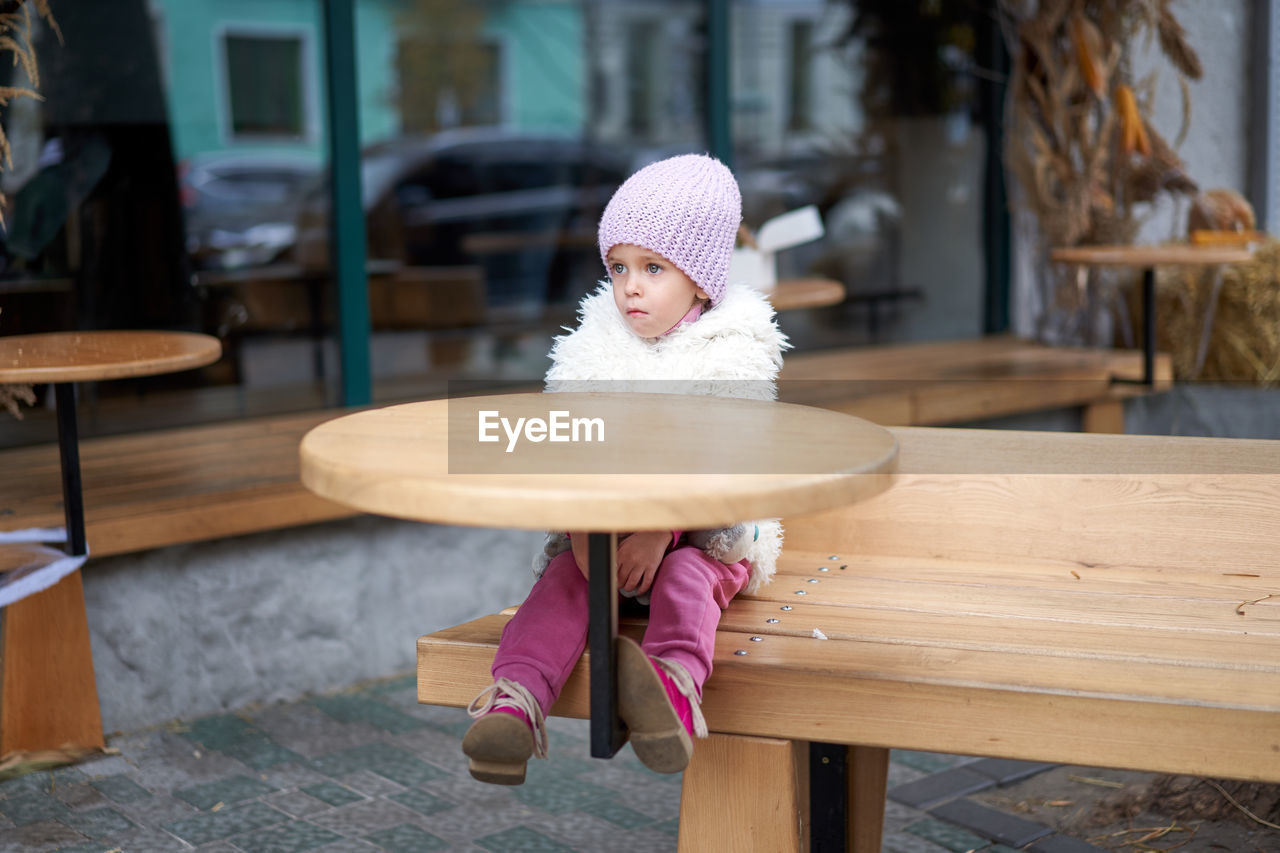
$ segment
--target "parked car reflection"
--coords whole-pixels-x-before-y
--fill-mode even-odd
[[[298,209],[304,189],[314,181],[320,163],[313,157],[280,153],[259,154],[217,154],[203,155],[182,163],[179,168],[180,191],[186,223],[188,253],[198,269],[232,269],[271,263],[291,249],[295,241]]]
[[[407,267],[478,267],[483,270],[487,300],[492,305],[523,305],[532,308],[573,300],[601,276],[595,245],[595,226],[610,195],[625,178],[630,159],[615,146],[604,146],[575,138],[519,135],[496,130],[458,130],[425,137],[400,137],[367,147],[362,154],[362,189],[370,259],[398,261]],[[294,259],[305,268],[328,267],[328,189],[323,177],[306,193],[299,218]]]

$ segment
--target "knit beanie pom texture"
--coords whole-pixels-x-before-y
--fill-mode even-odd
[[[601,218],[598,231],[600,253],[607,270],[607,253],[618,244],[633,244],[657,253],[668,259],[708,294],[713,305],[720,301],[725,292],[730,261],[741,216],[741,194],[731,171],[719,161],[706,155],[681,155],[647,165],[627,179],[611,198]]]

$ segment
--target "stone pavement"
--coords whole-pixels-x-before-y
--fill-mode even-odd
[[[651,853],[676,850],[680,777],[656,775],[642,766],[627,747],[610,762],[589,758],[586,721],[551,719],[551,760],[531,762],[526,785],[506,789],[472,781],[458,743],[469,722],[463,711],[417,705],[412,675],[291,703],[255,708],[109,737],[116,754],[0,782],[0,853],[173,853],[195,849],[204,853],[327,853],[447,851],[525,851]],[[967,795],[1036,774],[1047,766],[895,751],[891,761],[884,850],[893,853],[1008,853],[1024,843],[1040,853],[1077,853],[1097,849],[1014,815],[986,808]]]

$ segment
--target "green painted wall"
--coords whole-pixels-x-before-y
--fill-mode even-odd
[[[519,129],[577,131],[583,128],[587,113],[587,51],[583,3],[572,0],[568,2],[514,2],[496,6],[487,28],[489,34],[503,45],[505,69],[503,82],[506,94],[508,125]]]
[[[161,45],[166,67],[168,105],[177,159],[215,152],[279,151],[323,158],[325,129],[320,13],[322,0],[157,0]],[[587,116],[583,3],[578,0],[530,0],[495,5],[485,32],[502,46],[503,116],[508,127],[525,130],[581,131]],[[299,33],[303,37],[307,59],[308,137],[299,141],[232,140],[228,128],[221,37],[227,31]],[[397,18],[400,0],[357,0],[357,48],[362,143],[393,136],[399,132],[398,112],[394,103]]]
[[[263,151],[296,152],[321,157],[325,151],[322,30],[319,17],[321,0],[158,0],[160,37],[166,63],[167,97],[176,155],[179,159],[210,152]],[[233,140],[228,131],[221,37],[227,31],[299,33],[304,39],[307,66],[306,89],[308,134],[300,141]],[[359,4],[357,29],[362,140],[371,140],[393,134],[398,124],[390,99],[394,78],[393,30],[392,0],[365,0]]]

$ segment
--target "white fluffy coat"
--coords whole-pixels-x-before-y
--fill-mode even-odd
[[[770,400],[776,399],[776,378],[782,364],[782,351],[791,346],[774,322],[774,309],[762,295],[742,284],[730,284],[719,304],[704,311],[700,318],[658,338],[641,338],[630,329],[615,303],[610,282],[601,282],[599,289],[583,299],[579,309],[579,328],[556,338],[550,354],[553,363],[546,375],[546,391],[632,391],[685,393]],[[772,578],[782,543],[782,527],[777,520],[758,521],[759,534],[746,553],[753,570],[746,591],[753,592]]]

